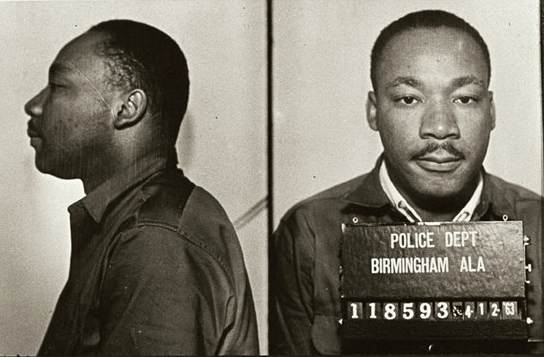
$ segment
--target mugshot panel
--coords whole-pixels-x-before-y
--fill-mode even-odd
[[[542,194],[542,121],[539,2],[535,0],[517,2],[501,1],[316,1],[274,1],[273,112],[273,224],[275,228],[270,250],[270,351],[278,354],[341,353],[502,352],[518,350],[543,348],[537,341],[542,338],[540,243],[540,202],[534,195],[512,210],[504,201],[522,190],[498,181],[483,188],[483,196],[474,195],[481,160],[487,172]],[[369,96],[372,86],[370,75],[371,49],[382,29],[404,15],[421,10],[443,10],[461,17],[481,33],[490,54],[492,100],[484,85],[487,80],[486,50],[464,32],[439,26],[437,19],[446,19],[466,30],[465,25],[443,13],[412,15],[415,22],[435,23],[438,27],[396,33],[385,46],[378,60],[377,92]],[[384,146],[388,149],[389,172],[376,170],[367,179],[347,181],[373,170]],[[523,234],[517,222],[467,222],[472,218],[479,220],[508,220],[508,216],[523,220]],[[325,190],[323,194],[291,207],[302,200]],[[413,226],[400,222],[433,221]],[[524,251],[524,238],[535,243]],[[449,225],[454,216],[461,223],[457,226]],[[499,270],[513,275],[500,279]],[[478,345],[478,339],[494,342]],[[500,335],[503,327],[511,336]],[[470,244],[467,233],[475,234]],[[480,334],[488,325],[487,336]],[[490,226],[494,234],[485,233]]]
[[[61,180],[38,172],[34,166],[34,152],[26,135],[27,117],[23,111],[23,104],[46,85],[48,67],[62,46],[98,22],[115,18],[126,18],[151,24],[165,31],[177,41],[187,57],[191,82],[189,105],[177,142],[179,165],[191,180],[210,191],[221,203],[236,227],[244,255],[258,315],[261,351],[266,351],[266,211],[264,201],[266,194],[266,14],[264,1],[232,1],[218,3],[214,1],[161,1],[157,2],[92,2],[10,2],[0,4],[0,16],[4,25],[1,46],[5,55],[1,58],[4,83],[1,89],[6,112],[2,120],[0,160],[3,166],[0,184],[3,215],[0,219],[0,246],[3,253],[0,270],[2,293],[0,308],[3,323],[0,329],[0,354],[35,354],[42,339],[59,295],[67,277],[70,252],[70,233],[67,206],[83,196],[81,182]]]
[[[274,67],[274,224],[275,228],[285,211],[298,201],[327,188],[369,171],[374,165],[382,147],[378,134],[370,129],[366,120],[365,108],[368,92],[371,88],[369,71],[371,48],[381,29],[391,22],[412,11],[434,8],[452,12],[462,17],[479,30],[489,47],[492,71],[490,88],[493,92],[496,109],[496,127],[492,132],[484,167],[489,172],[540,194],[542,189],[542,129],[539,48],[539,2],[534,0],[528,0],[514,3],[509,1],[443,1],[431,4],[427,1],[388,1],[318,1],[274,2],[274,34],[275,38]]]

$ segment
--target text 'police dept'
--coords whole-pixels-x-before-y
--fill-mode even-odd
[[[446,273],[450,271],[449,257],[405,257],[383,258],[371,258],[370,262],[371,274],[433,273]],[[409,233],[391,233],[389,239],[391,240],[389,245],[391,249],[418,249],[435,248],[435,232],[417,232]],[[476,242],[478,235],[478,231],[447,231],[443,237],[445,248],[451,248],[471,246],[476,246]],[[485,272],[485,266],[483,257],[478,256],[474,259],[470,256],[461,256],[461,262],[459,268],[459,272]]]

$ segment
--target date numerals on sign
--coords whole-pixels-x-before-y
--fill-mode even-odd
[[[502,320],[521,319],[521,314],[517,301],[430,301],[426,302],[348,302],[347,307],[347,318],[353,320],[363,319],[368,320],[430,320],[434,321],[445,320]]]

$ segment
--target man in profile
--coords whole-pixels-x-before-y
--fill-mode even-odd
[[[532,239],[527,251],[528,261],[532,264],[530,294],[526,313],[533,319],[529,328],[529,343],[514,344],[477,343],[471,344],[447,343],[431,346],[421,343],[390,345],[385,342],[369,349],[378,352],[544,352],[542,297],[542,211],[541,198],[528,190],[506,182],[485,172],[482,165],[495,122],[495,112],[492,93],[489,89],[491,70],[488,48],[478,31],[459,17],[443,11],[421,11],[407,15],[384,28],[373,46],[371,58],[371,78],[373,90],[368,93],[367,118],[370,128],[379,133],[384,151],[371,172],[331,188],[296,205],[284,216],[272,239],[270,269],[270,353],[305,354],[315,353],[338,354],[349,349],[342,343],[339,333],[339,322],[342,317],[340,302],[339,258],[342,223],[396,223],[450,221],[465,222],[472,221],[523,220],[525,234]]]
[[[28,134],[36,152],[35,163],[39,171],[65,179],[81,178],[86,196],[69,207],[71,225],[72,247],[69,277],[58,302],[40,350],[39,355],[77,355],[87,353],[121,355],[167,355],[258,354],[258,345],[254,305],[239,243],[234,229],[222,207],[210,194],[187,179],[177,165],[175,146],[180,125],[187,108],[189,89],[188,69],[184,54],[172,38],[154,27],[127,20],[112,20],[98,24],[63,47],[50,67],[48,85],[25,105],[25,111],[31,118],[28,124]]]

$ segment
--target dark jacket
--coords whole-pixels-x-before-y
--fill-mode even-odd
[[[171,355],[258,354],[257,329],[253,302],[242,254],[234,228],[219,203],[206,191],[190,182],[181,171],[161,160],[150,160],[128,169],[70,207],[72,230],[72,254],[68,281],[62,293],[40,350],[39,355],[107,354],[116,355]]]
[[[392,206],[380,185],[377,165],[372,172],[331,188],[296,205],[284,216],[272,238],[270,258],[270,353],[275,354],[333,354],[357,352],[361,346],[342,345],[338,330],[338,322],[341,317],[339,289],[339,243],[341,239],[341,224],[352,222],[355,217],[362,223],[381,223],[406,222],[406,218]],[[544,351],[543,337],[542,250],[542,201],[539,196],[523,188],[506,182],[494,176],[484,173],[484,186],[481,201],[474,213],[472,220],[502,220],[505,214],[511,220],[522,220],[524,224],[524,233],[533,240],[528,250],[528,261],[534,267],[530,274],[531,286],[529,290],[529,315],[536,321],[530,328],[530,335],[533,341],[528,348],[530,352]],[[434,346],[432,352],[463,352],[465,348],[469,350],[485,350],[504,352],[510,348],[513,352],[527,352],[527,345],[459,346],[445,344]],[[385,343],[374,346],[363,346],[361,351],[378,352],[402,352],[423,353],[429,350],[428,345],[417,344],[389,346]]]

